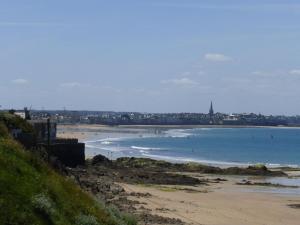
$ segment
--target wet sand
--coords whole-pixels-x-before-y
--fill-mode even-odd
[[[290,204],[300,204],[300,196],[282,195],[267,193],[251,192],[251,187],[238,187],[235,185],[236,179],[226,177],[228,181],[206,187],[193,187],[189,186],[185,187],[171,186],[148,186],[121,184],[127,192],[151,193],[151,197],[144,198],[142,197],[130,197],[134,200],[146,203],[143,207],[149,210],[151,213],[166,217],[177,218],[189,224],[194,225],[202,224],[209,225],[271,225],[295,225],[299,224],[300,218],[300,209],[295,209],[288,206]]]

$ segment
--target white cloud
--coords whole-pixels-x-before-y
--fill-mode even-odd
[[[162,84],[172,84],[180,86],[193,86],[198,84],[199,83],[195,81],[185,77],[185,78],[174,79],[166,80],[161,81]]]
[[[291,70],[289,73],[293,75],[300,75],[300,69],[293,69],[295,70]]]
[[[19,79],[15,79],[11,81],[12,83],[16,84],[25,85],[23,84],[28,84],[29,83],[28,80],[21,78],[17,78]]]
[[[218,62],[223,62],[232,61],[232,58],[228,56],[218,53],[208,53],[204,55],[204,58],[209,61]]]
[[[59,85],[62,87],[66,87],[70,88],[79,87],[83,85],[77,82],[66,82],[68,83],[63,83]]]

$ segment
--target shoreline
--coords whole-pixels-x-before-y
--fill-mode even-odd
[[[201,187],[194,187],[186,186],[179,189],[170,187],[164,188],[157,186],[152,187],[148,186],[120,184],[127,192],[149,193],[151,197],[131,197],[130,200],[146,204],[142,206],[156,215],[179,219],[190,225],[213,225],[217,224],[226,225],[250,225],[254,224],[261,225],[265,224],[280,225],[284,224],[297,225],[300,217],[296,210],[287,205],[300,203],[300,197],[286,196],[280,196],[275,194],[251,192],[244,192],[232,184],[232,180],[219,184],[211,185],[205,188]]]
[[[275,191],[274,187],[279,186],[265,181],[269,176],[239,175],[209,174],[199,171],[187,172],[179,166],[174,169],[172,164],[149,160],[144,161],[128,159],[111,161],[100,155],[88,161],[83,168],[69,169],[69,176],[74,178],[84,190],[90,192],[97,198],[104,200],[106,204],[114,204],[123,211],[134,214],[141,225],[213,225],[217,224],[226,225],[237,225],[241,224],[248,225],[256,224],[261,225],[267,224],[278,225],[286,224],[296,225],[300,219],[300,215],[297,211],[300,204],[300,197],[299,186],[282,185]],[[298,194],[284,193],[289,189],[296,190]]]
[[[243,174],[244,168],[238,168],[232,172],[229,169],[228,174],[219,172],[227,169],[213,168],[217,172],[205,173],[206,170],[190,172],[184,171],[183,164],[178,164],[178,168],[168,167],[171,163],[147,159],[145,161],[152,162],[158,167],[143,162],[143,158],[137,158],[135,163],[132,158],[113,160],[113,166],[112,161],[100,155],[97,160],[91,157],[83,168],[69,169],[69,176],[86,191],[108,204],[113,204],[123,211],[135,214],[141,225],[155,225],[159,224],[170,225],[240,225],[265,224],[280,225],[284,224],[297,225],[300,219],[299,209],[300,201],[300,183],[294,184],[289,182],[298,182],[300,175],[299,169],[287,168],[272,168],[271,171],[283,171],[289,176],[260,176],[252,174]],[[62,136],[66,135],[79,137],[80,141],[86,141],[95,138],[111,138],[123,136],[124,132],[131,137],[137,137],[153,127],[146,126],[132,127],[116,127],[93,125],[66,126],[62,128],[59,124],[59,131]],[[170,130],[175,127],[162,127]],[[213,169],[208,166],[202,166],[207,169]],[[192,162],[190,166],[196,166]],[[229,175],[233,172],[237,175]],[[116,132],[119,128],[121,131]]]
[[[76,138],[80,141],[86,143],[86,159],[91,158],[97,154],[109,155],[109,154],[113,153],[114,159],[122,157],[131,156],[130,154],[124,155],[118,151],[116,151],[110,146],[105,144],[115,139],[130,138],[150,137],[155,135],[155,129],[160,129],[164,131],[175,129],[211,128],[215,128],[212,126],[155,126],[150,125],[146,126],[142,125],[118,126],[110,126],[94,124],[90,125],[76,124],[78,125],[58,125],[58,131],[57,136],[61,138]],[[244,168],[252,165],[263,164],[269,168],[276,169],[281,168],[300,169],[300,165],[292,164],[269,163],[261,162],[244,162],[224,161],[201,159],[194,159],[186,157],[180,157],[159,155],[154,152],[149,152],[142,155],[132,155],[133,157],[148,158],[168,161],[174,163],[183,163],[192,162],[211,166],[215,166],[223,168],[234,167],[236,166]],[[95,141],[100,141],[107,142],[97,150],[93,150],[92,143]],[[282,129],[286,129],[286,127],[267,127],[267,128]],[[242,128],[264,128],[266,127],[244,127]],[[222,127],[225,128],[241,128],[239,127]]]
[[[96,124],[87,124],[80,123],[76,124],[58,124],[58,126],[72,127],[77,126],[77,127],[81,127],[100,128],[114,128],[118,127],[123,128],[170,128],[174,129],[179,128],[206,128],[291,128],[300,129],[300,125],[298,126],[266,126],[246,125],[188,125],[184,124],[180,125],[150,125],[144,124],[120,125],[116,125]]]

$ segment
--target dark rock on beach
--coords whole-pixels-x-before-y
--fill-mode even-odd
[[[176,185],[179,190],[183,190],[189,192],[195,192],[195,190],[184,186],[190,186],[209,185],[212,183],[225,182],[226,180],[221,178],[207,179],[200,175],[206,173],[210,174],[229,175],[248,175],[271,176],[284,176],[285,174],[280,171],[272,171],[263,166],[254,166],[246,168],[239,168],[235,167],[223,169],[216,167],[203,165],[195,163],[179,164],[145,158],[133,158],[126,157],[111,161],[103,155],[96,155],[92,160],[87,160],[85,166],[77,168],[67,168],[67,174],[72,179],[84,190],[90,193],[103,202],[108,205],[113,205],[118,207],[121,211],[133,214],[138,218],[139,224],[148,225],[164,224],[181,225],[186,224],[182,221],[177,219],[164,217],[151,214],[151,212],[144,207],[142,202],[130,200],[129,197],[146,198],[151,197],[150,194],[137,193],[135,192],[127,193],[118,183],[153,185]],[[185,175],[192,172],[193,176]],[[184,185],[182,189],[179,185]]]
[[[93,158],[91,161],[92,166],[93,165],[98,165],[96,164],[104,165],[102,164],[106,165],[111,164],[111,160],[110,160],[104,156],[99,154],[100,155],[97,155],[94,157]]]
[[[222,169],[222,168],[194,163],[181,163],[183,164],[176,163],[172,163],[164,161],[145,158],[124,157],[120,158],[113,162],[114,165],[119,167],[136,168],[136,169],[141,168],[145,170],[157,171],[162,172],[194,172],[211,174],[230,175],[246,175],[269,176],[286,176],[285,172],[279,171],[273,171],[262,165],[254,166],[250,166],[245,168],[235,167],[231,167]]]
[[[286,185],[270,183],[271,182],[254,182],[247,180],[243,180],[242,182],[238,182],[235,184],[240,185],[257,186],[273,187],[280,188],[299,188],[298,186]]]
[[[142,221],[144,221],[140,224],[146,225],[151,224],[168,225],[183,225],[187,224],[178,219],[165,217],[160,216],[156,215],[154,215],[147,213],[141,213],[138,218]]]
[[[295,209],[300,209],[300,204],[289,204],[288,206]]]

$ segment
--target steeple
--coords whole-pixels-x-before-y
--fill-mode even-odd
[[[211,102],[209,112],[209,116],[212,118],[214,114],[213,105],[212,100]]]

